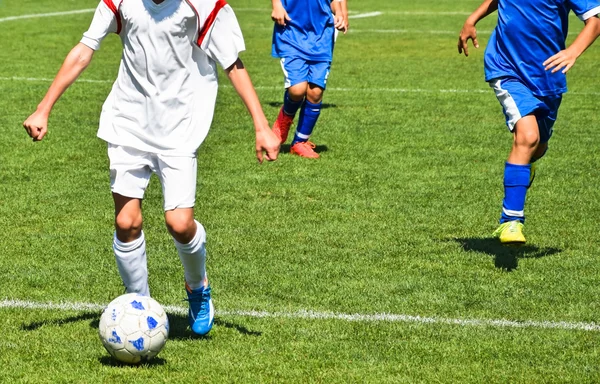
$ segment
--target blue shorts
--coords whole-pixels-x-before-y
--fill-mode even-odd
[[[327,80],[332,62],[322,61],[308,61],[301,58],[281,58],[280,62],[285,78],[285,88],[304,82],[314,84],[324,89],[325,89]]]
[[[547,143],[552,135],[553,127],[557,117],[558,109],[561,103],[562,96],[535,96],[527,86],[517,79],[509,78],[492,79],[488,84],[494,89],[497,98],[503,108],[506,120],[506,125],[512,133],[517,122],[523,117],[529,115],[535,115],[537,120],[540,134],[540,143]]]

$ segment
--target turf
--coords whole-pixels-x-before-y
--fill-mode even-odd
[[[481,47],[467,58],[457,55],[456,39],[466,15],[479,4],[475,1],[350,1],[354,15],[379,11],[379,16],[351,19],[351,32],[338,39],[323,112],[313,137],[322,156],[317,162],[292,156],[285,144],[276,163],[256,164],[251,120],[224,75],[211,132],[199,152],[197,217],[208,230],[209,271],[217,313],[216,325],[208,338],[193,338],[182,315],[171,313],[171,338],[154,363],[137,367],[120,366],[108,357],[97,336],[98,310],[29,309],[4,304],[0,309],[0,382],[286,382],[438,382],[591,383],[600,381],[599,328],[591,330],[493,325],[493,320],[598,324],[600,281],[597,267],[600,163],[596,148],[599,137],[598,93],[600,45],[592,46],[569,73],[569,92],[565,95],[548,155],[541,163],[527,202],[526,247],[502,248],[490,236],[497,223],[502,196],[502,170],[511,142],[498,101],[483,80],[483,49],[494,26],[493,16],[479,25]],[[93,13],[1,21],[7,17],[95,8],[97,0],[0,2],[0,133],[0,226],[0,300],[19,300],[37,303],[107,303],[123,292],[112,254],[113,212],[105,144],[95,137],[101,105],[110,89],[121,56],[118,37],[108,37],[89,68],[57,104],[50,120],[50,133],[42,143],[32,143],[20,126],[43,96],[65,56],[87,28]],[[278,61],[270,57],[271,28],[269,4],[256,0],[231,0],[244,32],[248,50],[241,55],[253,79],[268,118],[273,121],[283,98],[283,79]],[[164,305],[184,307],[183,274],[171,239],[164,228],[160,185],[153,179],[144,200],[144,230],[148,241],[151,294]],[[387,314],[414,316],[410,322],[331,318],[331,313],[364,315]],[[429,322],[425,319],[483,320],[482,325]],[[572,40],[582,24],[572,16]],[[248,316],[247,311],[268,312],[272,317]]]

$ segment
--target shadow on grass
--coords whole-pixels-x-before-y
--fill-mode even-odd
[[[134,368],[142,369],[165,365],[167,361],[157,356],[147,361],[136,364],[129,364],[123,363],[117,360],[108,354],[97,359],[102,365],[107,366],[118,367],[131,368],[136,369]]]
[[[316,148],[315,146],[314,151],[320,154],[321,153],[328,151],[328,147],[325,145],[316,145]],[[289,155],[291,146],[290,144],[282,144],[280,148],[280,153],[288,153]]]
[[[482,253],[493,256],[495,267],[511,272],[518,267],[518,259],[527,258],[539,258],[554,255],[563,251],[557,248],[539,247],[532,245],[511,246],[500,244],[497,238],[454,238],[453,240],[460,244],[465,251],[470,251]]]
[[[100,314],[88,312],[75,316],[71,316],[60,319],[55,319],[43,320],[21,325],[21,330],[28,331],[34,331],[44,326],[60,326],[81,321],[91,320],[89,326],[97,330],[99,326],[99,320]],[[203,339],[210,340],[211,338],[210,334],[205,336],[199,336],[193,333],[189,328],[187,315],[173,314],[168,314],[170,328],[169,333],[169,340]],[[231,322],[215,317],[214,322],[214,326],[233,329],[244,335],[257,337],[262,335],[262,332],[251,330],[240,324]]]
[[[98,328],[98,319],[100,315],[97,313],[83,313],[76,316],[71,316],[59,319],[55,319],[43,320],[21,325],[21,330],[26,331],[34,331],[43,326],[60,326],[71,323],[88,320],[92,320],[91,324],[96,323],[96,328]]]

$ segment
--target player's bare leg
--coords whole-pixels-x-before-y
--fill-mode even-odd
[[[538,124],[535,115],[527,115],[519,120],[516,124],[513,136],[513,145],[507,161],[512,164],[526,165],[530,163],[532,159],[538,150],[540,137]]]

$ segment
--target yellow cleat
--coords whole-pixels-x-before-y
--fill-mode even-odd
[[[526,243],[526,240],[523,234],[523,223],[516,220],[512,221],[503,223],[493,232],[492,236],[498,238],[502,244],[511,244],[518,245]]]

